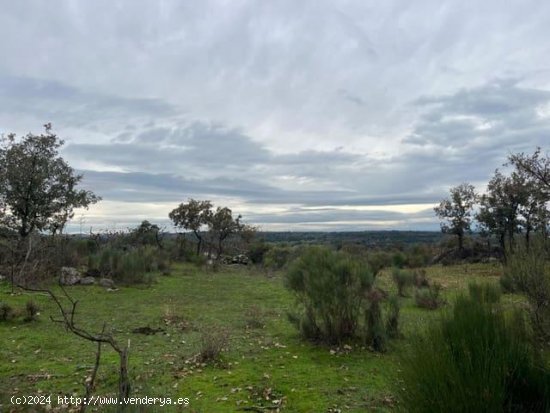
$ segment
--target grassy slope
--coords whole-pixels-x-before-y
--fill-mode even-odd
[[[234,412],[240,407],[272,403],[264,398],[261,402],[256,399],[271,388],[270,400],[285,397],[283,412],[344,412],[389,411],[394,407],[392,392],[398,373],[398,356],[407,344],[405,339],[394,341],[389,352],[383,355],[373,353],[356,344],[351,351],[331,353],[330,348],[302,342],[286,319],[286,312],[293,304],[292,298],[283,287],[280,277],[270,278],[246,269],[229,269],[216,273],[204,273],[190,266],[176,266],[172,276],[158,278],[159,282],[148,288],[124,288],[115,292],[107,292],[98,287],[72,287],[69,292],[80,301],[79,324],[100,329],[104,321],[114,328],[116,337],[122,341],[131,340],[130,366],[135,396],[189,397],[192,401],[186,409],[164,407],[161,411],[220,412]],[[18,321],[0,323],[0,404],[10,412],[9,396],[17,394],[83,395],[83,381],[93,365],[95,346],[64,331],[61,325],[52,323],[48,318],[57,313],[47,297],[33,295],[42,310],[38,321],[29,323]],[[465,265],[453,267],[433,267],[428,269],[428,277],[443,284],[448,300],[472,280],[487,279],[495,282],[500,268],[488,265]],[[221,365],[199,366],[184,362],[197,352],[199,334],[196,330],[207,325],[224,326],[230,329],[230,344]],[[117,354],[108,349],[104,354],[95,395],[115,394],[117,378]],[[439,313],[415,308],[412,298],[403,299],[402,321],[405,337],[422,327]],[[266,326],[262,329],[246,329],[245,313],[252,304],[261,307],[265,314]],[[0,287],[0,300],[22,308],[31,296],[24,294],[10,297],[8,286],[3,283]],[[130,333],[131,329],[146,325],[165,328],[166,333],[147,336]],[[177,314],[192,326],[184,330],[173,324],[166,326],[163,320],[167,314]],[[384,288],[394,290],[389,275],[384,273],[377,282]]]

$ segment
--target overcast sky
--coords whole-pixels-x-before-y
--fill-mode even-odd
[[[363,0],[189,1],[55,1],[3,1],[0,23],[0,133],[41,133],[43,123],[52,122],[56,133],[66,141],[62,155],[85,176],[84,185],[103,197],[103,201],[83,214],[84,226],[119,228],[135,225],[144,219],[168,225],[167,212],[189,198],[208,199],[243,215],[244,220],[268,230],[438,229],[432,208],[452,186],[468,180],[482,190],[494,170],[504,162],[509,153],[550,146],[550,1],[367,1]]]

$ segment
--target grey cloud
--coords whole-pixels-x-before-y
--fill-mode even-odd
[[[111,95],[85,91],[56,81],[34,78],[4,75],[0,74],[0,113],[16,115],[31,115],[45,122],[51,120],[64,126],[76,125],[81,127],[95,123],[103,123],[110,120],[146,117],[169,117],[180,113],[174,106],[158,99],[136,98],[128,98]]]
[[[145,202],[181,200],[189,195],[237,198],[243,203],[270,205],[296,204],[311,207],[435,202],[444,196],[449,186],[465,180],[483,184],[508,153],[548,146],[549,118],[536,110],[550,101],[550,71],[547,63],[550,3],[533,0],[504,4],[496,0],[472,3],[427,0],[411,3],[392,1],[373,3],[356,0],[253,1],[229,2],[216,0],[147,2],[130,0],[82,2],[59,1],[54,9],[41,1],[6,2],[0,15],[0,36],[5,40],[0,47],[0,132],[34,130],[50,120],[61,137],[71,143],[62,154],[78,168],[85,169],[87,183],[107,200]],[[329,219],[343,212],[310,212],[326,221],[327,228],[349,228]],[[426,218],[395,219],[401,224],[424,226]],[[294,211],[299,228],[322,228],[323,223],[298,222],[300,211]]]

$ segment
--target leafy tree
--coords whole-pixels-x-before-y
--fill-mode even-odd
[[[18,141],[13,133],[1,138],[0,145],[0,209],[4,218],[4,224],[16,230],[21,238],[25,238],[35,230],[42,231],[49,230],[54,233],[63,231],[65,225],[74,215],[74,208],[86,207],[99,201],[99,197],[88,191],[76,188],[82,179],[82,175],[76,174],[63,158],[59,156],[58,150],[64,143],[51,130],[51,124],[45,124],[45,134],[35,135],[30,133]]]
[[[540,147],[531,155],[527,155],[523,153],[509,155],[509,159],[510,163],[515,166],[518,170],[523,171],[536,180],[550,192],[550,155],[542,156],[541,153],[541,149]]]
[[[231,209],[224,207],[217,207],[216,211],[211,214],[208,221],[208,225],[211,238],[216,244],[218,260],[223,252],[223,242],[231,235],[239,232],[245,227],[240,221],[242,216],[238,214],[237,219],[233,217]]]
[[[158,225],[150,223],[148,220],[144,220],[137,228],[131,230],[130,234],[132,238],[133,242],[143,245],[156,245],[159,249],[163,249],[162,236],[162,232]]]
[[[480,208],[476,217],[481,226],[488,232],[497,236],[502,251],[505,252],[506,242],[507,235],[511,246],[514,235],[518,230],[518,212],[521,202],[522,195],[519,190],[521,186],[518,176],[508,177],[496,169],[495,174],[488,184],[486,194],[482,195],[480,202]]]
[[[201,233],[201,229],[210,222],[212,204],[209,200],[202,201],[191,199],[189,199],[187,203],[182,203],[176,208],[169,213],[169,217],[173,222],[175,226],[183,229],[192,231],[197,239],[197,255],[199,255],[202,249],[203,237]]]
[[[497,236],[501,248],[504,253],[507,239],[509,248],[513,250],[513,244],[516,233],[524,232],[527,246],[533,231],[545,232],[548,224],[548,212],[546,208],[548,197],[539,184],[524,170],[517,168],[508,177],[497,170],[487,186],[487,192],[481,197],[480,208],[477,219],[485,231]]]
[[[472,210],[478,198],[473,185],[464,183],[450,189],[450,197],[441,201],[439,206],[433,208],[439,219],[447,221],[441,223],[442,232],[456,235],[458,239],[459,249],[461,252],[463,250],[464,234],[470,231],[472,219]]]

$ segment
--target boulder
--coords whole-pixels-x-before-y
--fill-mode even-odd
[[[112,279],[106,278],[100,278],[98,283],[99,283],[100,286],[107,288],[114,288],[115,286],[115,285]]]
[[[81,276],[79,272],[76,268],[70,267],[62,267],[60,276],[59,281],[60,285],[69,286],[74,285],[80,282],[81,278]]]
[[[87,276],[80,279],[80,284],[83,285],[91,285],[95,284],[95,278],[91,276]]]

